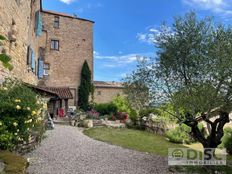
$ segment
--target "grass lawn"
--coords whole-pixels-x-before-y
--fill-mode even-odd
[[[157,135],[144,131],[135,130],[131,129],[117,129],[111,128],[102,127],[98,128],[93,128],[84,130],[84,134],[92,138],[112,144],[135,150],[156,154],[163,156],[168,156],[168,148],[181,148],[188,147],[197,150],[201,151],[202,149],[201,144],[197,143],[189,145],[175,144],[167,141],[165,137]],[[232,174],[232,156],[227,156],[227,166],[212,166],[208,167],[208,166],[204,167],[200,166],[181,166],[169,167],[173,172],[184,173],[201,173],[199,174],[210,173],[215,171],[219,171],[223,174]]]
[[[4,172],[6,172],[2,174],[24,174],[27,166],[28,164],[26,159],[20,156],[10,152],[6,151],[0,151],[0,160],[5,163],[6,166],[5,167]]]
[[[179,147],[179,148],[183,147],[184,149],[184,146],[180,144],[175,144],[167,141],[164,136],[155,135],[151,133],[143,131],[136,130],[130,129],[119,129],[100,127],[102,128],[93,128],[85,130],[84,133],[88,136],[98,140],[121,146],[127,148],[145,152],[157,154],[163,156],[167,156],[168,154],[168,148],[175,148]]]

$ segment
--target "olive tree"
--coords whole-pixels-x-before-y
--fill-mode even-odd
[[[195,139],[202,143],[204,148],[215,148],[221,143],[221,139],[223,135],[223,128],[225,124],[229,122],[229,114],[232,104],[232,28],[223,26],[214,26],[212,18],[198,19],[195,13],[191,12],[182,17],[175,17],[172,27],[162,26],[160,33],[156,34],[154,42],[157,49],[157,59],[151,63],[148,62],[146,66],[139,67],[142,69],[137,69],[138,72],[145,72],[139,77],[144,79],[146,84],[149,88],[149,94],[153,99],[148,101],[155,104],[172,103],[175,113],[168,113],[178,119],[180,123],[183,123],[191,127],[192,133]],[[207,136],[203,135],[197,126],[200,120],[207,122],[209,131]]]

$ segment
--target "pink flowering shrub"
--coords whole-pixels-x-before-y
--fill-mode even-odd
[[[94,119],[98,119],[100,114],[98,114],[100,113],[96,111],[92,109],[92,110],[87,112],[87,118]]]
[[[116,119],[121,120],[123,122],[125,122],[129,117],[128,113],[124,112],[118,112],[116,116]]]

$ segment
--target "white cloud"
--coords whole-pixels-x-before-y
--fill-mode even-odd
[[[232,15],[232,11],[231,0],[182,0],[183,2],[184,3],[194,8],[199,8],[205,10],[209,10],[213,12],[221,15],[225,17],[226,16],[230,16]]]
[[[101,55],[97,52],[94,53],[94,58],[97,59],[111,60],[115,62],[116,63],[124,63],[128,64],[129,63],[136,62],[139,56],[137,55],[139,54],[129,54],[125,55],[113,56],[107,56]]]
[[[145,55],[149,56],[155,54],[153,53],[137,54],[136,53],[123,55],[108,56],[102,55],[96,51],[94,51],[94,57],[95,61],[102,61],[102,66],[106,67],[113,68],[132,65],[135,63],[139,60],[141,56],[139,55]]]
[[[140,41],[144,43],[151,44],[149,45],[153,44],[157,42],[157,36],[158,36],[162,33],[160,32],[167,34],[165,35],[169,35],[173,36],[174,34],[174,33],[170,27],[163,25],[160,27],[147,27],[145,32],[143,33],[137,33],[137,34],[136,38]]]
[[[78,13],[85,13],[83,12],[88,11],[92,10],[104,7],[103,4],[102,4],[99,2],[96,2],[92,3],[88,3],[83,6],[79,7],[77,10]],[[70,1],[74,1],[76,0],[72,0]],[[68,0],[64,0],[66,1]]]
[[[59,0],[62,2],[66,4],[70,4],[76,0]]]
[[[93,51],[94,56],[100,55],[99,54],[99,52],[95,51]]]
[[[156,28],[157,27],[147,27],[146,30],[148,30],[144,33],[138,33],[137,36],[136,36],[139,41],[150,44],[154,44],[156,42],[156,38],[155,37],[161,33],[161,30]]]

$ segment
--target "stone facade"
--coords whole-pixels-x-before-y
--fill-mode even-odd
[[[118,82],[109,82],[95,81],[94,84],[95,88],[94,95],[94,102],[99,103],[107,103],[112,101],[113,99],[114,98],[119,95],[124,95],[123,91],[124,89],[123,84]]]
[[[78,87],[80,84],[81,67],[86,59],[93,74],[93,22],[92,21],[72,16],[66,14],[42,10],[42,0],[2,0],[0,4],[0,34],[7,38],[0,50],[0,52],[3,48],[12,59],[11,63],[14,67],[11,72],[4,68],[0,61],[0,84],[4,79],[6,77],[15,77],[24,81],[24,82],[36,85],[51,87],[69,87],[73,95],[74,99],[69,101],[69,105],[76,105],[78,99],[77,92]],[[42,35],[38,37],[35,30],[36,22],[36,14],[39,10],[41,15],[42,15],[43,29]],[[35,69],[32,68],[27,59],[28,55],[28,45],[33,50],[35,61]],[[45,64],[43,72],[44,72],[43,78],[38,79],[38,68],[39,60],[42,60]],[[59,41],[59,50],[51,50],[51,40],[55,40]],[[14,30],[16,40],[10,43],[12,30]],[[54,27],[54,23],[57,18],[59,19],[59,27]]]
[[[44,76],[40,83],[42,85],[56,87],[68,87],[71,89],[74,99],[69,101],[69,105],[76,105],[78,96],[77,95],[77,90],[80,83],[80,78],[82,66],[86,59],[93,75],[93,22],[88,20],[83,19],[71,16],[66,14],[48,11],[42,11],[43,25],[43,29],[46,40],[45,59],[45,63],[49,67],[47,71],[48,75]],[[51,49],[51,43],[52,39],[59,42],[58,50]],[[58,27],[54,27],[55,20],[58,20]]]
[[[30,45],[34,52],[36,60],[39,56],[38,49],[39,51],[39,38],[36,36],[34,28],[35,28],[35,15],[36,11],[40,10],[40,1],[38,0],[33,1],[29,0],[22,0],[24,1],[16,0],[1,0],[0,7],[0,34],[7,38],[7,41],[5,41],[1,49],[5,49],[7,54],[12,58],[11,63],[14,67],[11,72],[7,70],[3,67],[0,61],[0,81],[2,82],[4,78],[8,76],[13,77],[17,77],[15,78],[21,79],[25,82],[33,84],[37,84],[36,70],[33,72],[27,64],[27,47]],[[11,39],[14,38],[15,40]]]

